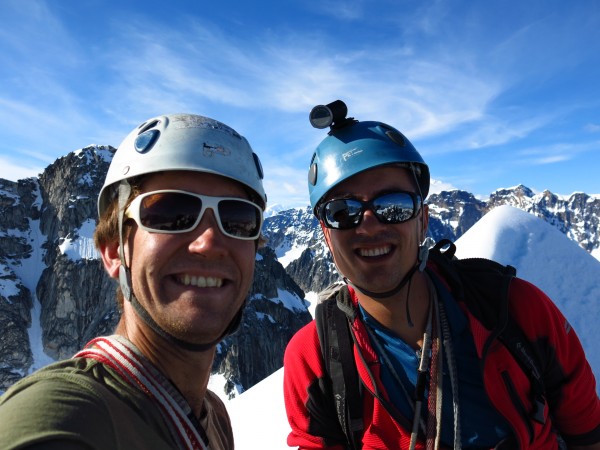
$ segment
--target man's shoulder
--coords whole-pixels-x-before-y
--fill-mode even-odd
[[[64,404],[69,398],[76,398],[80,401],[87,401],[98,406],[98,398],[108,396],[111,389],[102,389],[101,387],[111,386],[113,390],[119,385],[113,373],[105,366],[96,361],[82,358],[77,358],[57,362],[40,369],[20,380],[10,387],[0,399],[0,406],[14,402],[18,396],[18,403],[25,405],[30,403],[34,406],[43,403],[62,400],[60,404]]]
[[[202,416],[200,420],[201,424],[208,436],[211,448],[220,449],[233,448],[234,439],[231,421],[225,405],[219,396],[214,392],[207,390],[205,396]]]
[[[8,389],[0,399],[0,448],[9,448],[19,442],[23,445],[38,442],[72,440],[85,443],[94,442],[94,448],[138,448],[141,442],[145,448],[162,448],[159,443],[170,442],[169,431],[164,427],[161,414],[142,391],[130,386],[109,367],[97,361],[84,358],[76,358],[52,364],[24,378]],[[132,434],[131,429],[143,430]],[[153,440],[159,444],[146,445]]]
[[[32,414],[36,414],[42,404],[67,409],[72,405],[74,409],[87,408],[105,411],[115,409],[123,410],[123,401],[135,410],[146,409],[148,400],[142,392],[129,384],[110,367],[95,360],[87,358],[74,358],[56,362],[40,369],[15,383],[0,398],[0,410],[5,410],[17,407],[30,409]]]
[[[103,394],[110,395],[91,374],[91,370],[86,370],[87,362],[68,360],[52,364],[22,379],[9,388],[0,399],[0,447],[17,442],[24,444],[34,442],[44,442],[49,439],[64,439],[68,436],[78,436],[85,432],[94,434],[94,430],[86,430],[93,422],[98,430],[111,428],[110,412],[103,398]],[[110,439],[109,435],[101,439]],[[100,432],[93,436],[101,436]],[[112,441],[107,441],[110,446]]]
[[[292,348],[301,347],[305,346],[312,342],[318,344],[318,338],[316,330],[316,323],[314,319],[308,323],[298,330],[292,337],[288,343],[287,347],[288,349]]]
[[[23,378],[10,387],[2,398],[10,397],[20,392],[33,386],[49,384],[69,384],[73,383],[78,384],[78,381],[90,378],[90,370],[92,365],[96,361],[92,361],[73,359],[59,361],[39,369],[31,374]]]
[[[323,369],[318,369],[321,365],[321,350],[315,320],[313,320],[296,332],[287,345],[284,356],[284,364],[288,369],[285,374],[290,374],[295,371],[299,373],[306,368],[311,367],[313,371],[320,371]]]

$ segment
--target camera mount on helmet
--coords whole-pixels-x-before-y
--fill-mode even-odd
[[[342,100],[337,100],[326,105],[316,105],[311,111],[309,115],[309,121],[314,128],[323,129],[329,126],[332,130],[341,128],[357,121],[353,117],[347,118],[346,116],[348,112],[346,104]]]

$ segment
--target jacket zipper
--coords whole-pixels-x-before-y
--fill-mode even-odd
[[[514,384],[508,372],[509,371],[503,371],[501,375],[508,391],[509,396],[515,408],[521,417],[521,418],[526,425],[529,433],[529,443],[532,444],[534,436],[534,431],[528,415],[527,410],[523,404],[518,394]]]

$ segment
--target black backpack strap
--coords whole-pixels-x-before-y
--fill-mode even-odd
[[[509,313],[508,301],[510,282],[516,275],[516,269],[509,265],[503,265],[491,260],[480,258],[456,259],[455,254],[456,246],[449,240],[440,240],[430,251],[430,259],[435,263],[450,286],[454,296],[460,301],[464,301],[470,311],[484,326],[493,331],[494,335],[503,343],[530,379],[533,409],[530,414],[531,419],[544,424],[545,387],[543,375],[539,367],[543,366],[531,343]]]
[[[363,429],[363,419],[362,394],[353,352],[353,343],[348,318],[339,308],[335,297],[344,294],[339,291],[336,296],[317,305],[315,314],[316,326],[326,370],[331,380],[333,398],[339,422],[348,442],[349,448],[354,450],[362,447],[361,440]]]

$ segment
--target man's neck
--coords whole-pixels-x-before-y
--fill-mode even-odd
[[[404,287],[400,292],[391,297],[382,299],[375,299],[364,294],[357,290],[355,291],[361,305],[375,320],[398,335],[405,343],[415,348],[421,347],[426,326],[430,302],[430,295],[425,273],[416,271],[411,282]],[[407,314],[407,300],[410,320],[414,325],[410,326]]]
[[[148,360],[168,379],[172,382],[184,397],[190,406],[194,414],[199,417],[207,388],[216,348],[201,352],[194,352],[175,347],[159,336],[146,326],[133,318],[126,319],[124,314],[116,329],[116,333],[126,338],[133,343]]]

